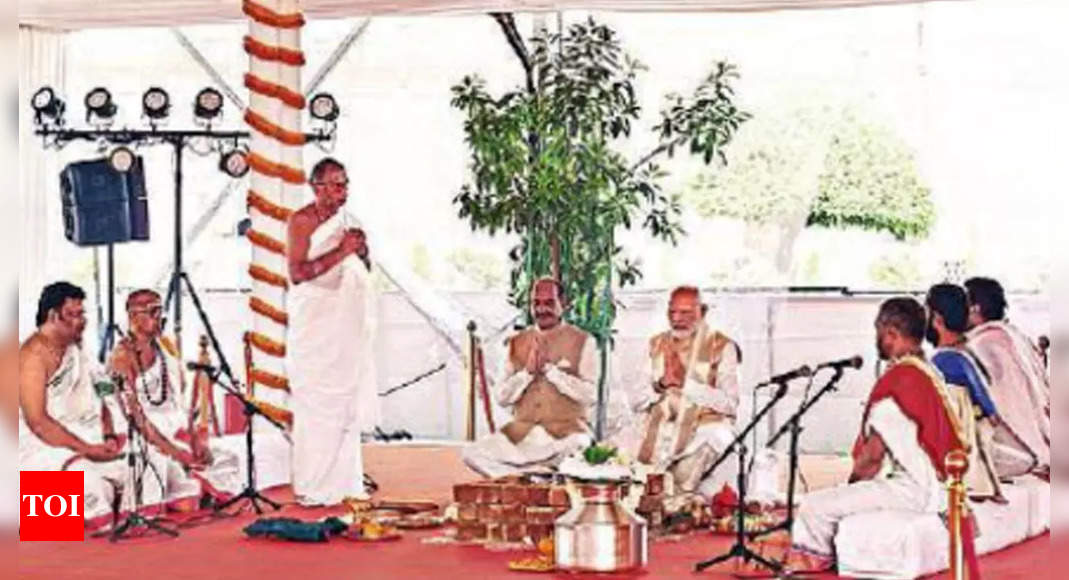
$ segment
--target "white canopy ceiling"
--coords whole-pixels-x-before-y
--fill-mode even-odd
[[[305,0],[304,7],[309,17],[330,18],[394,14],[467,13],[499,11],[534,12],[572,9],[638,11],[716,11],[733,12],[779,10],[809,8],[831,8],[914,3],[925,0],[443,0]],[[18,5],[19,24],[58,29],[74,29],[98,27],[168,26],[228,21],[241,18],[241,0],[21,0]]]

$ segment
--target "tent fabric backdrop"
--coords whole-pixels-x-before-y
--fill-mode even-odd
[[[57,156],[40,154],[37,138],[33,136],[33,117],[20,107],[19,124],[20,142],[24,145],[19,148],[19,181],[18,186],[19,216],[23,229],[22,250],[19,274],[19,340],[25,339],[35,328],[36,301],[41,288],[49,276],[49,244],[56,238],[46,233],[48,226],[55,222],[51,217],[57,215],[58,197],[53,198],[46,193],[56,190],[51,182],[58,174]],[[52,86],[62,95],[65,78],[64,34],[40,30],[28,27],[20,27],[18,32],[19,68],[19,94],[27,99],[41,86]]]
[[[736,12],[907,4],[933,0],[517,0],[304,0],[302,8],[310,18],[333,18],[395,14],[470,13],[502,11],[531,12],[566,10],[623,11]],[[242,19],[241,0],[22,0],[18,7],[19,24],[59,29],[74,29],[100,27],[167,26],[218,22]]]

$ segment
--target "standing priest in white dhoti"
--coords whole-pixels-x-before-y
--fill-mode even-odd
[[[593,440],[586,420],[590,408],[597,402],[598,360],[597,340],[586,332],[562,321],[565,300],[560,284],[554,279],[544,278],[536,281],[531,288],[531,312],[536,324],[509,339],[507,360],[502,378],[496,383],[495,392],[499,404],[511,408],[514,418],[497,433],[488,436],[465,450],[463,456],[467,465],[484,476],[495,478],[514,474],[552,471],[567,456],[588,446]]]
[[[61,281],[45,288],[40,298],[37,313],[37,331],[20,347],[19,370],[19,434],[18,447],[20,471],[84,471],[84,516],[88,519],[107,514],[113,502],[121,497],[127,474],[126,461],[120,461],[126,442],[115,431],[110,413],[94,389],[94,374],[90,361],[81,348],[82,334],[86,325],[83,289]]]
[[[702,482],[702,475],[730,445],[736,436],[734,425],[739,403],[739,377],[741,350],[731,338],[709,326],[704,319],[707,310],[696,287],[679,287],[672,292],[668,310],[670,329],[653,337],[649,344],[650,374],[646,382],[645,417],[642,425],[635,459],[656,471],[672,473],[676,492],[696,492]]]
[[[294,492],[302,506],[335,505],[346,499],[368,499],[364,484],[361,432],[373,428],[379,419],[374,347],[377,301],[366,235],[343,210],[348,197],[348,176],[343,164],[329,157],[319,162],[311,171],[311,183],[315,196],[314,202],[295,212],[289,223],[289,269],[293,286],[287,299],[290,315],[287,342],[287,369],[291,386],[289,405],[294,417],[292,471]]]

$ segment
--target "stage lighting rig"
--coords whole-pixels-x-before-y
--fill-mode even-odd
[[[84,102],[86,110],[86,123],[99,127],[108,127],[114,122],[118,109],[117,105],[115,104],[111,94],[106,88],[101,87],[97,87],[88,92],[85,98]]]
[[[61,127],[64,123],[64,115],[66,108],[64,101],[57,96],[53,88],[47,86],[38,90],[34,95],[31,102],[33,110],[35,111],[35,123],[42,126],[47,119],[53,124]]]
[[[152,87],[145,92],[142,99],[142,106],[143,116],[150,120],[150,124],[155,125],[164,121],[169,117],[171,105],[169,95],[164,89],[157,87]]]
[[[204,125],[209,125],[213,120],[217,119],[221,116],[224,102],[222,94],[214,88],[208,87],[200,91],[195,98],[194,107],[194,115],[199,124]]]
[[[242,178],[250,171],[248,143],[254,135],[248,130],[225,130],[218,127],[223,115],[224,96],[219,90],[210,87],[200,90],[192,104],[196,126],[160,128],[170,116],[172,105],[170,96],[163,88],[151,87],[142,96],[142,113],[149,126],[140,128],[114,127],[112,121],[117,117],[118,107],[107,88],[96,88],[86,95],[87,127],[67,127],[65,122],[66,104],[52,87],[44,86],[34,93],[30,102],[35,118],[34,134],[42,139],[45,150],[57,150],[73,142],[84,142],[96,145],[97,151],[103,153],[108,168],[120,174],[124,180],[138,177],[143,169],[141,159],[134,153],[159,146],[173,148],[173,205],[174,232],[184,232],[183,219],[185,160],[188,153],[203,155],[218,155],[218,168],[234,179]],[[317,96],[314,112],[330,131],[305,132],[305,141],[321,146],[334,141],[333,120],[338,118],[337,103],[328,95]],[[176,291],[184,278],[189,285],[183,258],[183,236],[176,235],[170,288]],[[173,312],[169,319],[173,335],[181,337],[183,329],[183,299],[179,294],[172,304]],[[109,328],[113,328],[114,306],[109,304]],[[130,212],[141,211],[139,223],[148,224],[143,210],[132,208]],[[144,199],[144,186],[139,194],[138,203]]]

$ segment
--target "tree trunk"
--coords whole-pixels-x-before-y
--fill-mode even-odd
[[[551,274],[554,279],[563,284],[563,281],[561,277],[561,248],[559,236],[554,232],[549,233],[550,256],[551,262]]]
[[[794,255],[794,249],[798,238],[804,228],[804,220],[790,218],[778,228],[779,232],[779,238],[777,243],[776,260],[775,262],[777,270],[782,277],[790,283],[792,280],[792,270]]]

